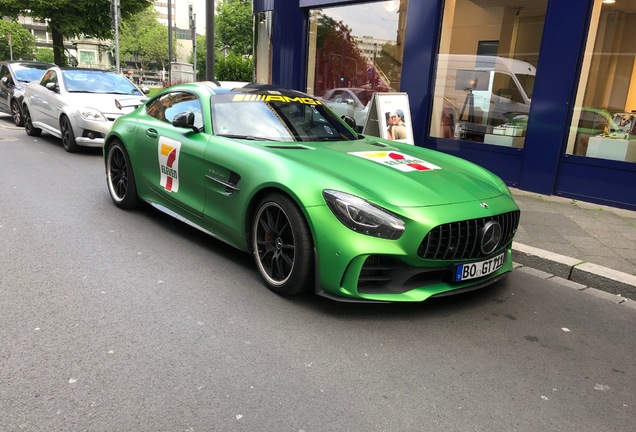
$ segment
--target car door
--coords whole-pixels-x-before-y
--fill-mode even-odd
[[[59,129],[57,118],[56,100],[58,84],[58,73],[54,70],[47,71],[38,84],[31,84],[27,94],[27,102],[31,116],[32,122],[36,123],[36,127],[45,126],[48,128]]]
[[[184,92],[170,92],[150,102],[146,107],[137,130],[136,146],[142,168],[141,173],[143,180],[156,194],[159,201],[178,213],[183,211],[201,217],[205,203],[204,180],[204,157],[209,135],[206,131],[196,131],[191,128],[176,127],[171,123],[177,114],[194,113],[194,127],[203,130],[201,102],[195,94]]]
[[[10,89],[13,85],[12,83],[13,81],[9,70],[7,64],[2,64],[0,67],[0,112],[10,113],[9,99]]]

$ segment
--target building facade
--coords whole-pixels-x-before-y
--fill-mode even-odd
[[[253,0],[255,19],[255,81],[286,86],[320,96],[335,88],[408,93],[415,144],[453,154],[480,164],[501,176],[509,185],[528,191],[636,210],[636,88],[636,2],[632,0],[528,0],[520,3],[509,0]]]

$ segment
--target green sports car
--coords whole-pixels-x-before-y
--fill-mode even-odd
[[[228,91],[207,83],[188,83],[167,88],[131,113],[117,119],[105,140],[104,155],[108,189],[115,204],[123,209],[133,208],[143,201],[241,250],[253,254],[258,271],[269,289],[282,295],[310,292],[345,301],[422,301],[430,297],[463,292],[491,284],[512,270],[511,245],[521,215],[506,185],[497,176],[465,160],[431,150],[356,133],[346,122],[315,98],[304,93],[267,86],[252,85]]]

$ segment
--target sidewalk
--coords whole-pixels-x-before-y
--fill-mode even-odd
[[[520,225],[513,243],[513,259],[517,264],[539,270],[571,281],[573,286],[582,289],[589,287],[636,301],[636,212],[554,196],[546,196],[511,188],[512,195],[521,209]]]

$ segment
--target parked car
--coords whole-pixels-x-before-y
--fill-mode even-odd
[[[479,166],[444,153],[370,136],[359,135],[319,100],[301,92],[257,85],[219,92],[213,83],[186,83],[167,88],[133,112],[118,118],[106,138],[104,153],[107,187],[113,202],[122,209],[134,208],[142,201],[241,250],[253,254],[258,271],[268,288],[281,295],[313,292],[334,299],[360,301],[422,301],[428,298],[475,289],[495,282],[512,270],[511,243],[519,221],[519,210],[503,180]]]
[[[92,69],[70,68],[60,68],[56,66],[47,70],[40,81],[31,83],[26,88],[23,102],[24,124],[26,133],[31,136],[39,136],[43,130],[61,139],[64,149],[69,152],[77,151],[80,146],[101,147],[107,134],[116,118],[133,110],[146,100],[147,88],[141,89],[124,77],[114,72]]]
[[[11,115],[16,126],[23,126],[22,104],[24,91],[27,84],[34,81],[39,81],[47,69],[54,66],[54,64],[42,62],[24,61],[7,61],[5,62],[0,62],[0,112],[6,113]]]
[[[327,90],[321,98],[322,101],[331,108],[334,112],[340,116],[345,116],[353,118],[355,122],[354,129],[359,132],[362,131],[368,115],[368,106],[374,93],[372,90],[361,88],[334,88],[336,89]]]

